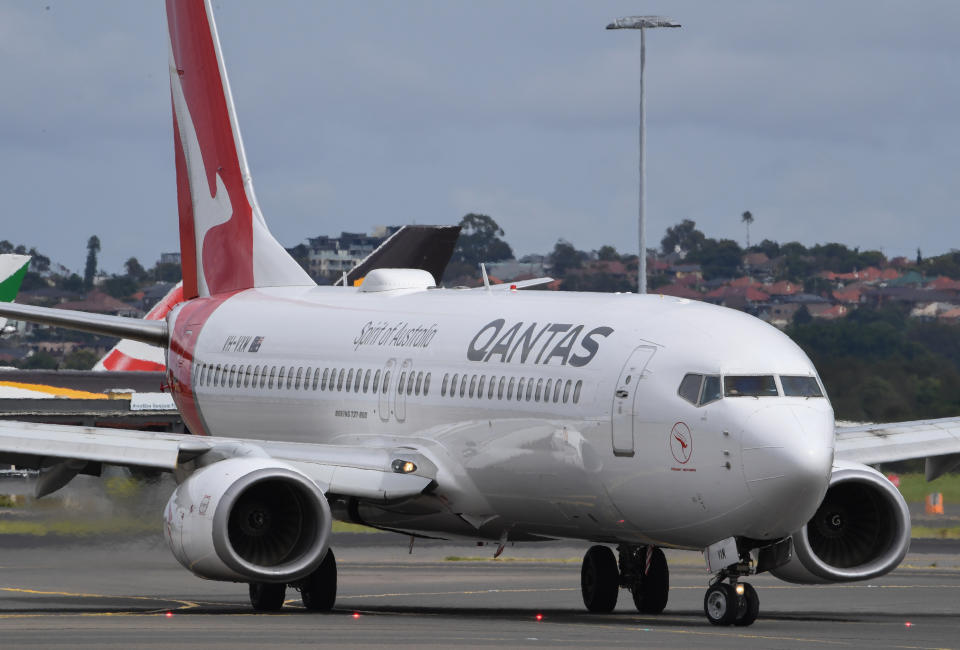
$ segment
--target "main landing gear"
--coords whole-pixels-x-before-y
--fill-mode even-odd
[[[581,571],[581,589],[584,603],[589,612],[608,613],[615,609],[620,587],[630,589],[637,611],[648,614],[660,614],[666,606],[669,589],[669,570],[662,550],[653,546],[623,545],[618,546],[619,562],[609,547],[596,545],[590,548],[584,558]]]
[[[329,548],[323,561],[313,572],[299,582],[289,585],[299,589],[304,607],[310,611],[330,611],[334,606],[337,588],[337,570],[334,552]],[[249,583],[249,591],[251,604],[256,611],[273,612],[281,610],[284,604],[287,585],[282,583]]]

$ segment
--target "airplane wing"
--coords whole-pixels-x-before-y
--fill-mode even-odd
[[[20,468],[42,470],[36,487],[37,497],[49,494],[62,487],[80,473],[97,474],[101,464],[171,471],[209,464],[233,457],[266,457],[290,463],[316,482],[326,493],[382,501],[413,496],[421,493],[434,482],[437,468],[425,455],[409,447],[398,449],[268,441],[147,432],[122,429],[84,427],[13,421],[0,421],[0,462],[15,464]]]
[[[850,426],[836,426],[836,458],[869,464],[925,458],[926,478],[930,481],[960,466],[960,417],[918,421]]]

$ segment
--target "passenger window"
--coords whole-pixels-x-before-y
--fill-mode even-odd
[[[377,393],[379,388],[379,384],[381,372],[379,369],[375,372],[373,381],[372,390],[373,393]]]
[[[406,371],[401,373],[398,383],[397,394],[402,395],[404,390],[406,375]]]
[[[304,374],[303,383],[303,389],[308,391],[309,387],[312,371],[312,367],[307,367]]]
[[[244,378],[244,387],[247,388],[249,387],[251,382],[252,366],[247,365],[245,369]]]
[[[492,400],[493,398],[496,385],[496,378],[494,375],[490,378],[487,396],[488,400]]]
[[[451,397],[455,397],[457,389],[458,384],[459,374],[455,373],[453,376],[451,385],[450,392]]]
[[[461,376],[459,395],[462,399],[465,395],[467,384],[467,375],[465,374]]]
[[[719,376],[710,375],[705,377],[703,388],[700,399],[700,406],[705,405],[718,400],[722,398],[721,384]]]
[[[303,372],[303,367],[298,367],[296,376],[295,380],[294,389],[298,390],[300,389]]]
[[[498,383],[497,398],[502,400],[504,393],[505,377],[501,376]]]
[[[415,372],[411,371],[408,379],[407,386],[407,392],[406,390],[408,396],[413,393],[413,389],[415,382]]]
[[[429,394],[429,390],[431,379],[431,373],[427,372],[424,378],[423,391],[423,395],[425,396]]]
[[[689,373],[684,376],[678,389],[678,394],[680,397],[694,405],[698,404],[703,376],[704,375]]]
[[[525,397],[526,401],[530,401],[533,393],[533,389],[534,385],[532,378],[527,381],[526,393]]]
[[[277,388],[282,390],[286,371],[286,367],[281,366],[279,372],[277,380]]]
[[[317,392],[320,376],[321,376],[320,369],[316,368],[313,377],[312,390]]]
[[[387,394],[390,380],[391,371],[387,370],[384,374],[383,379],[382,389],[382,393]]]
[[[807,376],[787,376],[781,375],[780,379],[783,390],[785,396],[800,397],[810,398],[811,397],[823,397],[823,394],[815,377]]]
[[[773,397],[778,396],[778,392],[774,378],[772,375],[756,376],[728,376],[724,377],[724,395],[728,397]]]
[[[544,401],[549,403],[551,396],[553,379],[551,378],[547,380],[546,385],[544,389]]]
[[[441,396],[445,398],[447,390],[449,375],[448,377],[448,373],[445,373],[442,380],[441,389]]]
[[[351,389],[351,385],[353,381],[354,369],[350,368],[347,374],[345,385],[345,389],[348,393]]]
[[[268,382],[268,388],[273,390],[274,385],[274,381],[276,373],[276,366],[272,366],[270,372]]]
[[[522,376],[518,382],[517,395],[517,401],[523,400],[522,399],[526,381]]]
[[[486,376],[482,374],[479,378],[478,388],[477,395],[478,399],[482,398],[483,396],[485,385]]]
[[[575,386],[573,396],[573,402],[578,404],[580,397],[583,382],[582,380],[578,380]]]
[[[563,395],[562,400],[565,405],[568,401],[572,384],[572,380],[566,380],[564,387]]]
[[[553,396],[553,402],[558,403],[559,401],[562,383],[563,380],[557,379],[554,389]]]
[[[370,381],[371,376],[371,372],[368,368],[364,373],[363,388],[363,392],[366,393],[368,392]]]
[[[260,370],[260,382],[259,386],[261,389],[264,388],[266,382],[267,374],[266,370],[266,366],[261,366],[263,367],[257,366]]]
[[[322,377],[320,385],[320,390],[323,391],[327,390],[329,373],[329,368],[325,368]]]
[[[541,378],[537,381],[535,397],[535,401],[541,401],[542,392],[543,386],[543,379]]]
[[[414,391],[416,395],[420,395],[423,383],[423,371],[418,372]]]
[[[515,378],[511,377],[509,383],[507,393],[507,400],[511,400],[513,398],[513,394],[515,385]]]
[[[469,386],[469,397],[471,398],[474,396],[477,382],[477,375],[472,375]]]
[[[345,369],[340,368],[338,372],[337,379],[337,391],[343,391],[343,386]]]
[[[224,364],[223,371],[221,378],[221,387],[227,386],[229,374],[229,367]]]

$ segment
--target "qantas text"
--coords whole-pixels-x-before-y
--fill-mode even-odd
[[[584,366],[592,360],[599,350],[600,339],[608,337],[615,330],[607,326],[596,327],[584,333],[585,326],[566,323],[548,323],[544,324],[517,322],[508,326],[505,319],[500,318],[492,321],[486,325],[476,334],[468,345],[467,356],[470,361],[512,363],[549,365],[553,361],[558,361],[557,365]]]

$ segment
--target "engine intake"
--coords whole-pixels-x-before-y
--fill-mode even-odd
[[[223,580],[273,582],[292,582],[305,577],[319,565],[327,551],[332,520],[326,499],[317,485],[305,475],[286,464],[263,458],[222,460],[198,471],[181,484],[170,498],[165,511],[167,541],[179,562],[200,577]]]
[[[882,474],[865,465],[837,462],[832,474],[829,487],[823,501],[811,520],[800,530],[793,534],[794,556],[788,563],[772,571],[778,577],[789,582],[818,583],[864,580],[890,572],[901,562],[909,547],[911,526],[909,510],[901,494]]]

